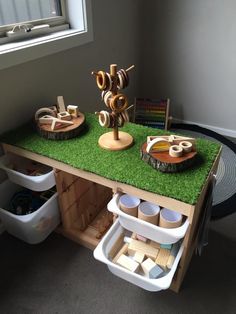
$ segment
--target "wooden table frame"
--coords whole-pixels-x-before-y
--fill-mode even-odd
[[[178,292],[197,244],[198,226],[204,211],[203,205],[209,185],[214,174],[216,173],[220,157],[221,149],[214,161],[196,204],[192,205],[167,197],[139,189],[135,187],[109,179],[100,176],[83,170],[72,167],[64,163],[8,144],[3,144],[4,153],[12,153],[41,163],[49,166],[55,169],[55,171],[62,171],[66,174],[70,174],[76,177],[81,178],[106,187],[110,189],[113,193],[118,192],[126,193],[134,195],[144,200],[155,203],[163,207],[167,207],[179,212],[188,218],[190,224],[184,239],[184,251],[171,286],[172,291]],[[94,232],[92,228],[88,228],[88,230],[82,231],[75,227],[72,220],[71,228],[63,218],[64,216],[64,208],[60,206],[62,221],[62,226],[57,230],[66,237],[91,249],[95,248],[99,241],[94,235]],[[57,190],[59,189],[58,182],[57,183]]]

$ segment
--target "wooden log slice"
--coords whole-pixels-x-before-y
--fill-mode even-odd
[[[164,152],[157,152],[147,153],[146,149],[147,145],[146,141],[141,147],[140,154],[142,160],[146,162],[154,168],[160,171],[164,172],[168,172],[170,173],[182,171],[188,168],[194,163],[197,153],[198,152],[194,151],[187,153],[180,157],[172,157],[170,156],[168,151]]]
[[[49,124],[43,124],[39,125],[37,122],[37,131],[39,135],[47,139],[58,140],[65,140],[73,138],[79,135],[79,134],[83,129],[85,125],[85,118],[84,114],[80,112],[78,117],[77,118],[73,118],[69,121],[73,121],[73,125],[69,125],[65,127],[51,131],[51,125]]]

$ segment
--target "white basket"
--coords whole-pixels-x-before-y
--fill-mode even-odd
[[[120,223],[124,228],[141,235],[147,238],[160,243],[165,244],[171,244],[175,243],[184,237],[188,228],[189,224],[188,218],[180,227],[169,229],[160,227],[137,218],[133,216],[127,214],[121,210],[118,205],[121,194],[118,193],[114,195],[112,200],[108,203],[107,207],[109,211],[114,213],[118,215]]]
[[[56,184],[55,181],[54,171],[49,167],[48,168],[48,172],[44,174],[37,176],[32,176],[21,173],[10,168],[9,167],[9,163],[8,156],[4,155],[0,157],[0,168],[6,171],[9,179],[13,182],[29,189],[35,191],[43,191],[47,190],[51,188]],[[23,157],[14,156],[15,159],[17,163],[22,165],[23,166],[27,167],[27,163],[31,162],[32,161],[22,158]]]
[[[102,239],[94,251],[94,257],[98,260],[106,264],[111,272],[117,276],[125,280],[146,290],[151,291],[158,291],[166,289],[170,287],[172,281],[180,259],[182,255],[184,247],[183,242],[178,252],[172,267],[170,271],[165,275],[157,279],[151,279],[147,277],[131,272],[120,266],[114,263],[110,260],[108,256],[111,249],[119,238],[122,233],[128,234],[126,230],[121,226],[118,218],[110,229]]]
[[[60,222],[60,215],[58,207],[57,196],[57,192],[37,210],[31,214],[23,215],[16,215],[4,209],[9,203],[13,195],[18,191],[22,190],[23,188],[13,183],[6,179],[0,186],[0,218],[6,231],[18,238],[28,243],[33,244],[40,243],[57,227]]]

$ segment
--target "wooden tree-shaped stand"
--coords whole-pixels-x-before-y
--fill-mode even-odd
[[[113,131],[104,134],[99,138],[98,142],[100,146],[101,147],[108,150],[114,150],[114,151],[127,149],[129,147],[133,144],[133,137],[129,134],[125,132],[121,131],[119,131],[118,124],[118,115],[122,113],[125,109],[123,110],[117,109],[113,107],[110,107],[113,121],[113,126],[112,124]],[[111,64],[110,67],[110,72],[109,74],[112,81],[112,87],[110,90],[112,94],[112,98],[113,98],[118,95],[118,100],[119,102],[118,89],[117,84],[118,86],[117,65],[115,64]],[[125,96],[121,94],[120,93],[121,100],[122,102],[122,96]],[[94,72],[92,73],[98,75],[100,71],[97,73]],[[127,71],[134,67],[133,66],[126,70]]]

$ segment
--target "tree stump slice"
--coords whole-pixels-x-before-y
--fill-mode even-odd
[[[146,141],[142,146],[140,152],[141,159],[153,167],[153,168],[162,172],[166,172],[171,173],[182,171],[188,168],[193,165],[197,153],[196,151],[192,151],[188,153],[185,153],[183,156],[179,157],[172,157],[170,156],[168,151],[162,152],[157,152],[147,153],[146,149],[147,145]]]
[[[69,121],[73,121],[73,125],[69,125],[63,128],[58,129],[54,130],[51,130],[51,125],[49,124],[45,124],[39,125],[37,122],[37,131],[39,135],[47,139],[56,140],[65,140],[73,138],[78,136],[81,131],[82,131],[85,125],[85,118],[84,114],[80,112],[78,117],[77,118],[73,118]]]

